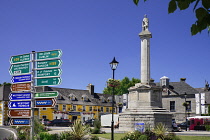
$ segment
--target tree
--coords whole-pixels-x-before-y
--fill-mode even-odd
[[[0,84],[0,86],[5,85],[11,85],[11,83],[4,82],[3,84]]]
[[[192,23],[191,29],[191,33],[192,35],[196,35],[199,31],[201,33],[202,30],[208,29],[208,34],[210,31],[210,0],[170,0],[168,8],[168,13],[174,13],[175,10],[176,12],[177,6],[180,10],[184,10],[188,8],[191,4],[195,3],[194,5],[193,12],[195,12],[195,15],[197,19],[193,25]],[[139,0],[133,0],[133,1],[137,6],[139,2]],[[199,6],[199,7],[196,6],[200,5]],[[148,0],[143,0],[146,1]]]
[[[131,80],[127,77],[123,78],[125,79],[120,80],[120,85],[116,87],[115,88],[115,95],[121,95],[125,93],[128,93],[128,88],[129,88],[133,86],[137,83],[140,83],[140,79],[132,78]],[[107,87],[104,88],[103,93],[104,94],[110,94],[111,96],[112,92],[113,87],[110,87],[108,84]]]

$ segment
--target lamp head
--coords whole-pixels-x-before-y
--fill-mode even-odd
[[[116,70],[119,63],[119,62],[115,60],[115,56],[112,61],[112,62],[109,63],[112,70]]]

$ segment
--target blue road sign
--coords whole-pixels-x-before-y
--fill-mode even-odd
[[[10,121],[10,125],[30,125],[30,119],[26,118],[25,119],[19,118],[12,118]]]
[[[9,109],[30,109],[31,107],[31,101],[10,101],[8,105]]]
[[[10,93],[9,98],[11,100],[31,100],[31,93]]]
[[[14,83],[26,82],[30,82],[31,80],[31,74],[26,74],[28,75],[24,75],[14,76],[12,77],[11,82]]]
[[[52,105],[53,104],[52,100],[42,100],[40,101],[36,101],[35,104],[38,105]]]

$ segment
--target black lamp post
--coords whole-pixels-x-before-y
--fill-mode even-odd
[[[187,109],[187,105],[186,98],[187,96],[186,91],[184,95],[185,99],[185,112],[186,124],[186,132],[187,130],[187,126],[188,122],[187,117],[187,111],[186,113]]]
[[[114,140],[114,119],[113,121],[114,115],[114,88],[115,88],[113,85],[112,90],[112,114],[111,129],[111,140]],[[119,62],[118,63],[115,59],[115,56],[112,61],[112,62],[109,63],[111,67],[111,68],[113,71],[113,81],[114,79],[114,71],[115,71],[117,67]]]

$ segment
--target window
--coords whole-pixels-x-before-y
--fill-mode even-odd
[[[109,108],[107,106],[106,111],[107,112],[109,112]]]
[[[186,101],[188,105],[187,106],[186,110],[189,111],[191,111],[191,101]]]
[[[76,105],[73,105],[73,111],[76,111]]]
[[[84,105],[83,107],[83,111],[86,111],[86,109]]]
[[[104,112],[103,107],[101,107],[101,112]]]
[[[170,101],[170,111],[175,111],[175,101]]]
[[[56,104],[54,109],[57,110],[58,110],[58,104],[57,106]]]
[[[63,105],[63,111],[66,111],[66,105]]]
[[[75,101],[76,99],[75,95],[71,94],[70,93],[69,98],[70,100]]]
[[[89,111],[92,111],[92,106],[90,106],[89,109]]]
[[[48,110],[45,108],[41,109],[44,110]]]

